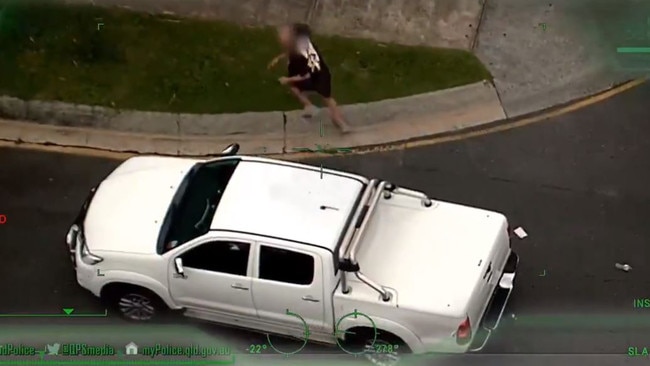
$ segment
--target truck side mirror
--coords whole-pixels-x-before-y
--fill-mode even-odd
[[[238,150],[239,152],[240,145],[236,143],[235,143],[228,145],[221,153],[222,155],[226,155],[228,156],[237,154]]]

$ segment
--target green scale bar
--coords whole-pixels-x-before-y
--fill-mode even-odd
[[[626,54],[650,54],[650,47],[621,47],[617,48],[617,53]]]

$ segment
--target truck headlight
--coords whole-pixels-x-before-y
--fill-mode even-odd
[[[81,231],[77,236],[77,244],[80,249],[80,257],[83,262],[88,265],[94,265],[103,261],[104,259],[91,253],[86,245],[85,238]]]

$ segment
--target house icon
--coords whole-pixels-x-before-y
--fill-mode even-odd
[[[138,353],[138,345],[133,342],[131,342],[125,346],[125,354],[128,355],[137,355]]]

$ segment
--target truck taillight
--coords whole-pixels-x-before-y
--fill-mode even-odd
[[[471,326],[469,317],[467,317],[458,327],[456,334],[456,340],[457,344],[462,345],[464,345],[470,342],[472,334]]]

